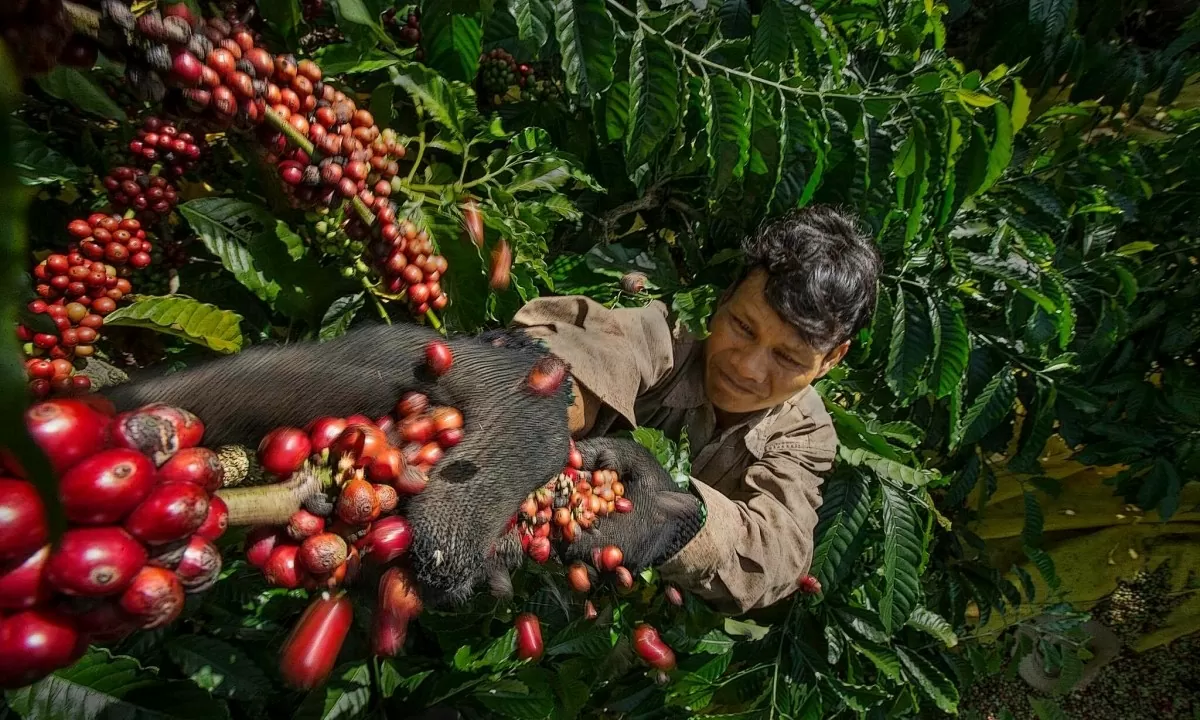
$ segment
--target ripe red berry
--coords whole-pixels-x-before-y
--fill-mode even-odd
[[[368,523],[379,517],[380,509],[378,498],[371,485],[364,480],[356,477],[344,485],[338,498],[337,505],[337,514],[342,521],[352,525],[359,525]]]
[[[28,557],[0,566],[0,609],[9,611],[29,608],[47,603],[53,595],[53,588],[46,582],[44,569],[50,554],[50,546],[46,545],[31,553]]]
[[[414,415],[418,415],[425,412],[429,405],[429,400],[424,394],[414,391],[410,391],[402,395],[396,406],[396,411],[403,419]]]
[[[434,374],[439,376],[445,374],[450,370],[453,360],[453,354],[448,344],[443,341],[436,340],[430,342],[425,349],[426,364]]]
[[[615,571],[622,563],[624,559],[622,550],[617,545],[609,545],[600,549],[598,566],[605,571]]]
[[[76,528],[66,531],[47,562],[46,579],[59,591],[69,595],[96,597],[116,594],[124,590],[147,561],[147,554],[144,546],[119,527],[108,526],[93,528]]]
[[[115,448],[100,452],[81,461],[61,477],[59,491],[67,518],[74,523],[86,525],[117,524],[147,498],[157,481],[154,465],[147,457],[131,449]]]
[[[529,613],[522,613],[516,617],[514,624],[517,634],[516,641],[517,657],[521,659],[536,662],[542,657],[544,650],[540,622],[536,615]]]
[[[80,636],[70,617],[48,608],[42,608],[21,612],[4,619],[0,625],[0,687],[15,688],[25,686],[75,662],[86,649],[86,643],[80,642]]]
[[[130,513],[123,524],[129,533],[147,545],[159,545],[181,540],[193,534],[204,522],[208,514],[208,493],[198,486],[190,483],[169,483],[156,486],[141,504]]]
[[[221,488],[224,478],[224,470],[216,453],[204,447],[183,448],[177,452],[158,469],[161,483],[175,482],[190,483],[201,487],[208,493],[212,493]]]
[[[264,437],[258,449],[258,458],[264,470],[281,477],[289,476],[301,467],[312,451],[312,444],[307,433],[296,427],[282,427],[274,430]]]
[[[633,647],[638,656],[651,667],[663,671],[669,671],[675,669],[676,661],[674,653],[661,639],[656,629],[649,625],[642,623],[635,628],[633,636]]]
[[[172,63],[172,75],[181,85],[190,86],[198,84],[201,77],[202,65],[197,58],[185,49],[178,49],[173,52]]]
[[[3,477],[0,481],[0,562],[23,560],[45,544],[48,536],[44,504],[36,488],[30,482]]]
[[[326,524],[325,519],[301,508],[291,515],[286,530],[289,537],[298,542],[323,532]]]
[[[572,589],[578,592],[585,593],[589,591],[591,587],[591,583],[587,567],[581,562],[576,562],[571,564],[567,571],[567,577],[568,583]]]
[[[105,430],[109,419],[85,403],[75,399],[59,399],[36,403],[25,412],[26,425],[33,439],[46,454],[56,472],[61,473],[83,458],[100,451],[106,444]]]
[[[228,506],[220,496],[212,495],[209,499],[209,509],[205,521],[196,531],[196,535],[211,541],[215,541],[224,534],[228,525]]]
[[[367,477],[377,483],[393,483],[400,477],[406,467],[403,453],[400,449],[393,447],[387,447],[366,468]]]
[[[331,573],[345,562],[348,552],[348,547],[345,541],[341,536],[326,532],[309,537],[301,544],[298,556],[301,563],[308,572],[315,574],[322,574]]]
[[[548,561],[551,551],[551,545],[548,537],[535,537],[530,543],[527,553],[531,559],[538,563],[544,563]]]
[[[281,534],[275,527],[267,526],[260,526],[252,529],[247,534],[244,544],[247,561],[252,565],[260,569],[264,568],[274,549],[281,539]]]
[[[405,518],[398,516],[390,516],[373,524],[370,531],[355,544],[365,558],[376,565],[386,565],[407,552],[412,543],[412,527]]]
[[[353,617],[353,607],[349,598],[345,595],[331,596],[326,592],[313,601],[297,623],[281,649],[280,664],[280,674],[289,686],[298,690],[310,690],[321,685],[330,674],[351,626]]]
[[[263,569],[266,580],[270,585],[292,589],[300,587],[307,578],[307,573],[299,563],[298,558],[299,546],[290,544],[275,547]]]
[[[796,581],[801,593],[806,594],[820,594],[822,590],[821,584],[815,576],[808,574],[804,574]]]
[[[222,565],[222,559],[219,551],[213,543],[198,535],[194,535],[189,540],[182,558],[175,571],[184,587],[185,593],[199,593],[211,588],[219,577]]]
[[[121,595],[119,602],[122,609],[131,615],[140,619],[142,629],[151,629],[164,626],[174,621],[182,611],[184,602],[184,587],[175,572],[160,567],[146,566],[139,571],[128,588]]]

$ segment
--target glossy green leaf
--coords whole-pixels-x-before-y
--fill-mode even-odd
[[[88,73],[63,65],[58,65],[48,73],[38,76],[35,81],[47,94],[64,101],[88,113],[110,120],[124,121],[127,117],[125,111],[113,101],[100,85]]]
[[[759,15],[757,26],[754,33],[751,54],[753,64],[771,63],[778,64],[786,60],[790,47],[787,20],[779,4],[783,0],[765,0]]]
[[[473,94],[467,86],[449,82],[436,73],[414,62],[392,70],[391,78],[393,83],[403,88],[412,98],[420,103],[423,110],[458,139],[463,139],[470,123],[479,117],[474,107]]]
[[[882,487],[883,494],[882,515],[884,537],[883,560],[883,574],[884,586],[879,602],[880,619],[886,631],[892,633],[902,626],[913,609],[919,604],[921,595],[919,567],[921,563],[923,529],[917,514],[915,503],[908,494],[885,482]]]
[[[816,532],[816,541],[809,573],[817,577],[826,591],[834,589],[834,571],[847,561],[847,554],[855,538],[863,528],[868,517],[871,505],[870,489],[864,477],[858,473],[849,473],[826,483],[823,493],[823,503],[818,512],[819,521]]]
[[[1016,384],[1011,369],[1004,367],[996,374],[972,401],[962,419],[962,433],[960,444],[969,445],[976,443],[1001,422],[1011,410],[1016,394]]]
[[[334,300],[323,317],[318,337],[323,341],[332,339],[345,334],[356,315],[365,304],[365,292],[360,292]]]
[[[917,607],[912,611],[905,624],[922,631],[941,641],[947,647],[955,647],[958,643],[958,639],[950,623],[940,615],[924,607]]]
[[[282,36],[291,42],[296,39],[303,16],[300,0],[258,0],[257,6],[264,20],[268,23]],[[331,71],[322,66],[326,73]]]
[[[962,304],[957,298],[944,296],[937,299],[936,304],[937,321],[936,326],[939,335],[938,350],[931,373],[931,387],[938,398],[947,397],[961,381],[964,375],[971,348],[970,338],[966,324],[966,319]]]
[[[713,76],[709,82],[710,112],[708,135],[710,139],[709,152],[711,177],[715,193],[722,193],[735,178],[740,178],[748,158],[751,114],[745,97],[739,87],[723,76]]]
[[[1031,707],[1038,720],[1071,720],[1069,716],[1053,698],[1029,697]]]
[[[680,120],[679,91],[679,72],[675,56],[667,45],[657,36],[640,31],[635,35],[630,55],[630,95],[632,107],[626,141],[626,163],[631,175],[635,169],[651,159],[664,140],[673,133]]]
[[[1040,545],[1043,531],[1044,521],[1042,508],[1035,494],[1031,492],[1024,492],[1023,496],[1024,508],[1024,522],[1021,534],[1022,540],[1026,545],[1036,547]]]
[[[376,48],[364,50],[353,44],[344,43],[327,45],[319,48],[314,52],[314,60],[319,63],[325,75],[349,75],[372,72],[398,65],[403,61],[396,56]]]
[[[1013,128],[1009,109],[1002,104],[996,104],[993,108],[995,119],[993,140],[987,156],[986,170],[982,183],[979,187],[978,193],[986,192],[1001,176],[1012,160],[1013,152]]]
[[[504,679],[492,682],[476,690],[473,697],[493,713],[517,720],[536,720],[549,717],[554,709],[554,698],[549,682],[550,674],[543,676],[527,672],[520,675],[521,679]],[[535,678],[544,678],[542,682],[529,682]]]
[[[539,48],[545,45],[551,34],[554,20],[553,13],[549,0],[510,0],[508,7],[509,11],[516,20],[520,40],[531,44]]]
[[[897,647],[897,653],[904,667],[905,675],[911,681],[945,713],[955,713],[958,707],[959,693],[953,682],[934,665],[916,653]]]
[[[908,398],[915,392],[928,361],[934,342],[932,323],[926,301],[906,291],[897,293],[897,301],[894,306],[887,375],[888,385],[899,398]]]
[[[111,718],[124,718],[130,720],[218,720],[228,717],[227,709],[191,682],[170,682],[160,679],[152,672],[143,668],[132,658],[111,655],[104,650],[92,650],[72,666],[65,668],[34,684],[18,690],[5,692],[8,706],[25,718],[40,720],[107,720]]]
[[[1056,388],[1052,385],[1040,392],[1036,407],[1029,409],[1024,421],[1018,451],[1009,461],[1009,467],[1018,472],[1031,473],[1040,471],[1039,457],[1053,433],[1056,415],[1055,408],[1057,393]]]
[[[1019,78],[1012,78],[1013,88],[1013,93],[1011,107],[1011,113],[1012,131],[1014,135],[1020,132],[1024,127],[1028,119],[1031,105],[1030,97]]]
[[[562,55],[562,68],[565,74],[566,87],[569,92],[582,98],[585,103],[590,102],[590,98],[607,89],[613,81],[613,71],[616,61],[616,49],[614,33],[614,25],[603,0],[556,0],[554,5],[555,31]]]
[[[242,317],[236,313],[181,295],[171,295],[159,297],[134,295],[130,304],[120,307],[105,317],[105,325],[145,328],[182,338],[224,354],[236,353],[242,349],[243,340],[240,324]]]
[[[43,185],[64,182],[78,183],[84,179],[83,171],[70,160],[47,144],[42,136],[35,132],[17,118],[12,117],[10,131],[12,136],[11,151],[13,164],[22,183],[26,185]]]
[[[293,716],[293,720],[349,720],[365,716],[371,702],[371,674],[369,665],[364,661],[346,664],[334,669],[330,679],[326,684],[308,693]]]
[[[477,72],[482,43],[483,32],[478,15],[478,2],[470,0],[426,0],[422,3],[421,30],[421,45],[425,52],[424,63],[452,81],[473,82]]]
[[[216,638],[200,635],[183,635],[170,640],[165,647],[167,654],[184,674],[216,696],[256,704],[262,703],[271,691],[271,681],[249,656],[236,647]]]
[[[1041,576],[1051,590],[1056,590],[1061,586],[1061,581],[1057,575],[1054,561],[1049,554],[1039,548],[1027,545],[1022,548],[1025,554],[1038,570]]]

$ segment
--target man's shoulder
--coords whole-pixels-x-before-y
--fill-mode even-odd
[[[825,407],[821,394],[814,387],[810,386],[783,403],[767,419],[763,434],[766,439],[764,450],[768,452],[801,452],[832,456],[836,451],[838,442],[832,419]]]

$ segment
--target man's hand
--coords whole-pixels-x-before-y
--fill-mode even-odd
[[[425,491],[407,501],[402,510],[413,526],[412,564],[430,604],[464,601],[487,577],[504,576],[520,559],[520,551],[499,541],[522,498],[554,476],[566,465],[569,442],[567,423],[570,381],[545,398],[525,390],[526,378],[534,364],[548,353],[520,334],[502,332],[447,340],[455,357],[450,372],[436,378],[425,368],[424,347],[439,334],[415,325],[361,327],[331,342],[259,347],[182,372],[114,388],[107,394],[122,411],[153,402],[164,402],[194,411],[206,424],[205,444],[241,443],[253,447],[273,428],[286,425],[301,427],[316,416],[362,414],[374,418],[391,412],[403,391],[416,390],[427,394],[433,404],[454,406],[463,413],[465,438],[432,469]]]
[[[632,440],[612,438],[578,440],[577,447],[583,458],[584,470],[609,469],[617,471],[625,488],[625,496],[633,503],[633,511],[627,514],[616,513],[597,520],[594,531],[582,533],[576,542],[560,546],[560,554],[566,563],[575,560],[592,561],[592,549],[614,544],[622,549],[624,558],[623,565],[633,572],[661,564],[675,555],[696,535],[702,525],[701,504],[697,497],[679,488],[649,450]]]

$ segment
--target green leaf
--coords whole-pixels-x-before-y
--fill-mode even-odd
[[[600,659],[607,655],[612,649],[614,645],[612,637],[607,630],[589,622],[585,621],[571,624],[555,635],[546,646],[545,651],[548,656],[565,655],[578,655],[593,659]]]
[[[220,697],[256,704],[264,703],[268,694],[272,691],[271,681],[249,656],[236,647],[214,637],[194,634],[180,636],[168,641],[165,647],[166,653],[177,666],[197,684]]]
[[[1031,24],[1042,29],[1045,41],[1051,43],[1055,42],[1063,33],[1067,27],[1070,14],[1074,4],[1074,0],[1029,0],[1029,20]]]
[[[1153,251],[1158,245],[1147,241],[1134,241],[1123,245],[1114,251],[1114,254],[1121,256],[1132,256],[1142,252]]]
[[[947,647],[956,647],[958,639],[951,625],[946,619],[934,612],[924,607],[916,607],[906,620],[906,625],[922,631],[941,641]]]
[[[159,297],[134,295],[132,304],[120,307],[105,317],[105,325],[145,328],[182,338],[224,354],[236,353],[242,349],[243,339],[240,327],[241,316],[236,313],[180,295],[171,295]]]
[[[747,0],[723,0],[718,11],[721,24],[721,32],[727,38],[733,39],[749,36],[753,28],[753,17],[751,9]]]
[[[810,573],[817,577],[826,591],[833,589],[835,574],[847,559],[847,553],[855,539],[865,525],[871,506],[870,488],[860,473],[848,473],[827,482],[823,490],[823,502],[818,512],[819,520],[816,531],[816,544],[813,552]]]
[[[365,717],[370,705],[371,693],[371,676],[369,664],[365,662],[348,663],[335,669],[330,680],[323,686],[308,693],[293,716],[293,720],[348,720]]]
[[[702,339],[707,337],[709,333],[707,322],[711,316],[719,298],[719,292],[717,288],[711,285],[702,285],[691,289],[675,293],[672,299],[672,311],[688,329],[698,338]]]
[[[365,293],[360,292],[352,295],[345,296],[334,301],[326,312],[322,320],[319,335],[320,340],[324,341],[339,337],[347,331],[355,316],[365,303]]]
[[[938,398],[948,397],[963,379],[971,348],[969,333],[966,326],[965,315],[962,304],[957,298],[942,296],[936,301],[937,322],[936,326],[940,337],[938,343],[939,351],[932,370],[932,388]]]
[[[735,84],[723,76],[713,76],[709,83],[710,113],[708,135],[710,140],[709,153],[711,177],[715,194],[721,194],[735,178],[740,178],[748,158],[750,139],[750,114],[747,100]]]
[[[1044,522],[1042,509],[1035,495],[1030,492],[1023,492],[1024,506],[1024,523],[1021,534],[1022,540],[1026,545],[1036,547],[1040,545],[1043,531]]]
[[[8,706],[25,718],[41,720],[107,720],[111,718],[134,720],[188,720],[206,718],[213,720],[229,717],[227,710],[206,693],[190,682],[167,682],[141,667],[134,659],[110,654],[102,650],[91,650],[78,662],[20,690],[5,692]]]
[[[1011,108],[1012,132],[1014,136],[1021,131],[1028,119],[1031,103],[1030,97],[1021,82],[1019,78],[1013,77],[1013,94]]]
[[[779,0],[765,0],[760,13],[752,44],[751,57],[755,66],[765,63],[779,64],[786,60],[790,49],[790,43],[787,20],[779,4]]]
[[[630,108],[631,96],[629,82],[622,80],[613,83],[610,89],[605,95],[605,136],[610,143],[624,138],[630,125]]]
[[[17,168],[20,180],[23,184],[33,186],[65,182],[77,183],[83,180],[83,171],[67,158],[46,144],[42,135],[34,131],[14,116],[11,121],[13,165]]]
[[[976,193],[982,193],[989,189],[1000,177],[1011,161],[1013,153],[1013,129],[1009,109],[1002,104],[996,104],[993,109],[995,116],[995,130],[992,144],[988,152],[986,168],[983,181]]]
[[[346,43],[340,43],[320,47],[314,53],[314,61],[318,62],[324,74],[329,76],[338,75],[349,75],[373,72],[397,65],[403,62],[399,57],[376,48],[369,48],[364,51],[359,46]]]
[[[87,74],[79,70],[62,65],[58,65],[48,73],[36,77],[36,81],[43,91],[84,111],[107,119],[121,121],[128,119],[125,111],[111,99],[104,89]]]
[[[544,672],[536,668],[532,668],[519,675],[524,681],[516,679],[503,679],[488,683],[475,691],[474,698],[490,710],[503,716],[520,720],[536,720],[547,717],[554,711],[554,700],[548,679],[533,684],[529,681],[535,678],[542,678]]]
[[[1057,390],[1051,385],[1040,392],[1037,406],[1026,414],[1022,429],[1020,446],[1016,454],[1008,462],[1009,467],[1018,472],[1027,473],[1039,472],[1041,466],[1038,459],[1054,431],[1055,407],[1057,399]]]
[[[934,339],[932,323],[926,302],[905,291],[897,292],[897,300],[894,309],[887,375],[888,386],[902,399],[910,397],[916,389],[929,358]]]
[[[1056,573],[1055,563],[1049,554],[1039,548],[1025,545],[1023,551],[1037,569],[1049,588],[1053,591],[1060,587],[1061,582]]]
[[[438,123],[457,139],[465,139],[468,121],[478,118],[473,95],[468,86],[449,82],[433,71],[419,64],[414,63],[390,70],[393,83],[401,87]]]
[[[478,3],[471,0],[425,0],[422,4],[421,27],[421,45],[425,52],[425,64],[439,72],[448,79],[466,82],[473,82],[477,73],[482,44],[483,31],[478,16]]]
[[[346,24],[356,25],[374,29],[380,30],[377,22],[362,0],[333,0],[333,9],[339,25],[343,30],[347,30]]]
[[[923,487],[939,477],[938,471],[912,467],[896,460],[882,456],[865,448],[851,448],[841,444],[838,449],[838,457],[850,465],[867,467],[873,471],[881,478],[889,480],[900,485],[910,485],[914,487]]]
[[[894,651],[886,646],[864,641],[856,641],[852,643],[857,651],[867,657],[876,668],[888,678],[900,683],[903,679],[900,659]]]
[[[1067,713],[1062,709],[1054,699],[1029,696],[1029,700],[1031,708],[1039,720],[1071,720]]]
[[[509,183],[505,185],[505,190],[514,195],[526,192],[547,191],[554,190],[576,177],[570,164],[566,161],[558,159],[547,159],[522,166]]]
[[[885,482],[882,487],[883,493],[882,517],[884,537],[883,576],[885,585],[879,601],[879,614],[885,630],[890,633],[902,626],[911,612],[919,602],[921,592],[919,567],[921,563],[923,530],[916,511],[916,502],[905,492]]]
[[[905,675],[927,696],[932,699],[938,708],[947,713],[956,713],[959,699],[959,693],[953,682],[929,661],[917,654],[901,648],[895,648],[904,667]]]
[[[904,178],[910,176],[916,170],[917,154],[917,140],[915,135],[910,130],[909,134],[896,152],[893,161],[893,174],[898,178]]]
[[[1143,479],[1142,485],[1138,492],[1137,498],[1139,506],[1148,510],[1156,508],[1162,521],[1168,520],[1178,510],[1182,483],[1174,464],[1167,458],[1157,456],[1151,470]]]
[[[510,0],[507,7],[516,21],[518,29],[518,36],[521,41],[529,43],[538,48],[544,47],[548,39],[554,22],[553,11],[546,0]]]
[[[583,99],[585,105],[593,97],[607,89],[613,81],[613,69],[616,64],[616,49],[613,22],[605,6],[605,0],[556,0],[554,5],[555,23],[555,32],[560,48],[567,90]]]
[[[626,142],[626,165],[631,177],[637,168],[651,159],[663,141],[674,132],[680,118],[679,95],[679,73],[674,55],[662,38],[640,30],[635,34],[630,56],[630,94],[632,105]]]
[[[1001,422],[1010,411],[1016,395],[1016,383],[1011,369],[1006,366],[994,376],[973,400],[963,418],[960,445],[970,445],[976,443]]]
[[[960,88],[956,93],[956,97],[966,104],[974,107],[983,108],[991,107],[999,102],[997,99],[985,94],[970,90]]]
[[[299,0],[258,0],[257,7],[264,20],[277,30],[290,43],[294,41],[297,36],[297,31],[303,16]],[[327,73],[331,72],[322,63],[322,69]]]

